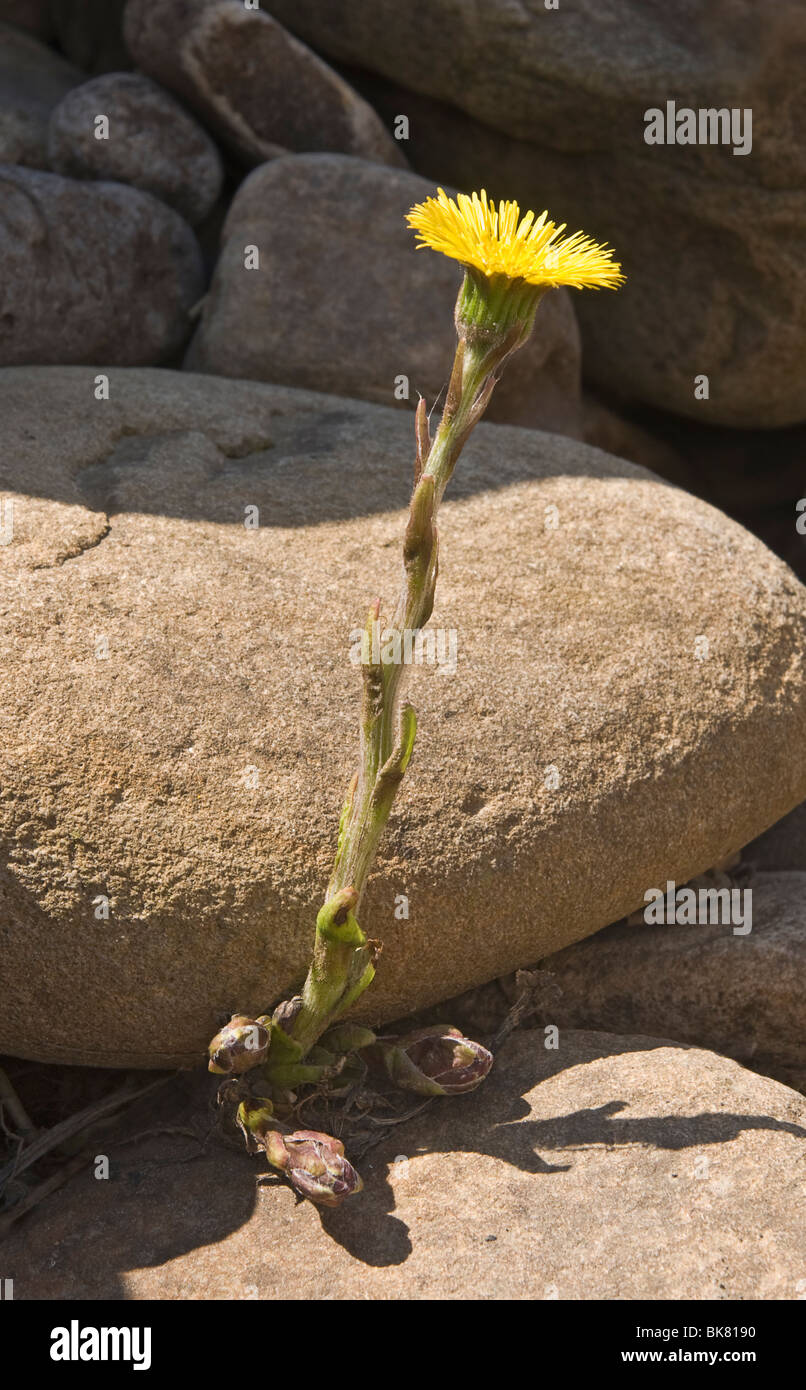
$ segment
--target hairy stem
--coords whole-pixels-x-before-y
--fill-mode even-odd
[[[324,906],[318,916],[313,960],[302,992],[301,1005],[287,1031],[300,1060],[332,1022],[349,1008],[373,979],[376,944],[366,940],[356,917],[377,849],[412,752],[416,731],[416,717],[412,706],[401,698],[405,667],[397,652],[394,659],[384,652],[378,599],[369,610],[362,657],[363,697],[361,717],[359,769],[350,786],[339,829],[338,847]],[[391,626],[394,632],[416,636],[431,617],[438,570],[437,511],[464,443],[486,407],[504,359],[520,344],[517,331],[488,342],[471,342],[460,336],[442,418],[434,440],[430,440],[424,400],[420,400],[415,419],[415,482],[403,546],[403,580]]]

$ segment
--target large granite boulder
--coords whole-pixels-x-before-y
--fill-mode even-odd
[[[205,121],[237,159],[250,166],[291,150],[335,150],[392,164],[406,164],[399,145],[369,104],[323,60],[281,26],[264,10],[245,7],[241,0],[127,0],[123,32],[130,52],[141,69],[181,97]]]
[[[202,127],[166,92],[142,74],[116,72],[103,75],[73,89],[51,114],[48,132],[48,155],[52,171],[74,178],[122,182],[152,194],[172,207],[194,226],[205,218],[213,207],[221,189],[223,170],[219,152]],[[101,114],[108,122],[104,138],[98,138],[96,121]]]
[[[0,166],[0,255],[5,271],[0,289],[0,361],[1,365],[102,362],[132,365],[169,361],[181,350],[191,330],[190,312],[204,291],[204,272],[201,251],[192,230],[177,213],[149,194],[116,182],[91,183],[13,166]]]
[[[2,555],[3,699],[0,703],[2,1050],[47,1060],[153,1066],[196,1063],[224,1014],[264,1008],[301,982],[332,857],[338,814],[355,762],[360,676],[350,660],[350,635],[376,593],[388,613],[396,595],[401,535],[410,485],[411,417],[338,397],[178,372],[92,368],[9,369],[0,376],[0,495],[15,506]],[[442,634],[442,659],[411,668],[410,693],[421,717],[417,745],[361,913],[369,933],[385,943],[377,980],[362,1002],[362,1017],[389,1020],[562,949],[641,905],[647,885],[687,880],[739,848],[806,796],[805,591],[786,567],[726,516],[639,468],[563,437],[483,424],[470,439],[441,514],[442,569],[432,627]]]
[[[72,88],[84,81],[84,75],[69,62],[28,33],[4,23],[0,23],[0,164],[19,164],[45,169],[49,167],[47,149],[48,122],[52,110]]]

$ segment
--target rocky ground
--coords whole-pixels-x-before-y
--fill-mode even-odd
[[[560,1052],[545,1051],[543,1034],[526,1030],[505,1044],[489,1081],[474,1095],[436,1103],[367,1150],[361,1164],[366,1190],[336,1211],[318,1210],[272,1180],[256,1186],[255,1159],[211,1139],[203,1085],[176,1082],[128,1115],[127,1130],[107,1143],[113,1156],[109,1181],[97,1181],[88,1164],[60,1194],[17,1223],[3,1245],[4,1267],[14,1272],[16,1298],[240,1299],[347,1298],[692,1299],[797,1299],[802,1261],[802,1159],[806,1106],[803,1096],[714,1053],[648,1036],[567,1031]]]
[[[617,0],[581,0],[561,19],[540,2],[413,6],[387,0],[193,0],[0,0],[0,605],[4,638],[0,711],[0,1120],[0,1235],[16,1298],[323,1298],[344,1298],[787,1299],[802,1297],[803,1140],[806,1135],[806,588],[805,500],[804,115],[797,99],[806,26],[800,2],[642,5],[627,33]],[[457,636],[456,660],[412,670],[418,746],[366,896],[364,923],[385,950],[360,1015],[368,1022],[451,1020],[495,1046],[496,1066],[482,1089],[353,1137],[366,1191],[333,1213],[302,1204],[220,1134],[201,1064],[208,1038],[234,1010],[262,1011],[300,982],[354,752],[357,688],[347,640],[375,592],[391,600],[410,481],[413,405],[439,401],[452,356],[456,264],[415,248],[403,214],[439,184],[520,198],[615,246],[629,279],[618,295],[553,291],[467,447],[441,512],[442,564],[433,625]],[[753,148],[645,143],[643,111],[676,103],[753,110]],[[745,903],[744,921],[647,923],[645,894],[670,882]]]

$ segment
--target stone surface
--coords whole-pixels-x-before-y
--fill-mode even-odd
[[[418,250],[404,217],[412,205],[435,191],[432,184],[411,174],[339,155],[300,155],[276,160],[255,170],[236,195],[224,226],[221,251],[200,325],[186,361],[191,369],[284,383],[394,405],[397,378],[406,376],[412,402],[423,392],[430,406],[446,386],[456,344],[453,311],[463,272],[456,263],[429,251]],[[580,432],[580,356],[578,332],[569,294],[561,290],[547,296],[539,310],[538,326],[528,346],[511,360],[491,403],[487,418],[574,433]],[[258,247],[259,269],[245,269],[245,246]]]
[[[8,165],[0,170],[0,253],[5,269],[0,296],[0,364],[105,362],[132,364],[162,362],[179,352],[190,330],[189,312],[204,289],[201,253],[191,229],[176,213],[150,195],[117,183],[89,183]]]
[[[53,32],[50,0],[0,0],[0,22],[13,25],[26,30],[44,39],[49,39]]]
[[[798,539],[795,523],[799,515],[795,504],[806,492],[806,425],[802,424],[786,429],[770,430],[732,429],[703,425],[669,414],[652,411],[638,412],[638,423],[686,458],[697,481],[696,491],[712,504],[732,513],[761,514],[777,507],[786,507],[791,530]],[[806,551],[806,538],[801,537],[801,543]]]
[[[0,164],[20,164],[47,169],[47,129],[50,112],[69,90],[84,80],[83,74],[64,59],[30,35],[9,25],[0,23]]]
[[[657,1038],[561,1032],[558,1051],[545,1050],[543,1032],[520,1032],[503,1049],[487,1082],[472,1095],[433,1104],[358,1161],[366,1188],[337,1211],[318,1211],[284,1186],[257,1183],[266,1163],[204,1137],[208,1123],[202,1088],[183,1079],[128,1117],[104,1143],[111,1160],[110,1181],[97,1182],[91,1168],[16,1224],[3,1244],[4,1268],[14,1280],[14,1299],[330,1299],[791,1300],[801,1296],[804,1201],[801,1171],[806,1110],[803,1097],[726,1059]],[[133,1145],[116,1142],[160,1123],[191,1130],[190,1135],[157,1135]]]
[[[629,281],[618,295],[583,295],[578,299],[588,373],[599,385],[694,418],[731,425],[784,426],[806,419],[806,298],[801,247],[806,231],[806,109],[801,101],[803,16],[800,0],[759,7],[754,0],[647,0],[626,9],[621,0],[577,0],[569,13],[547,10],[542,0],[464,5],[435,0],[427,12],[390,0],[274,0],[272,11],[318,50],[394,81],[388,109],[407,112],[412,134],[405,151],[417,170],[467,189],[484,185],[497,197],[515,197],[617,247]],[[680,108],[752,110],[752,151],[735,157],[729,144],[646,145],[644,113],[670,99]],[[694,398],[694,377],[709,374],[710,400]]]
[[[806,873],[761,874],[741,886],[752,893],[752,930],[746,935],[734,935],[731,925],[616,925],[543,961],[563,993],[551,1011],[551,1019],[565,1027],[592,1027],[615,1031],[655,1033],[715,1049],[749,1065],[806,1072]]]
[[[793,509],[791,503],[773,508],[768,512],[759,509],[748,513],[739,513],[735,518],[745,525],[786,562],[802,581],[806,581],[806,539],[797,533],[793,526]],[[800,520],[799,513],[795,519]]]
[[[339,811],[355,762],[359,677],[349,658],[350,634],[376,593],[389,611],[396,595],[400,540],[410,484],[411,417],[351,400],[180,372],[111,370],[109,401],[94,400],[95,367],[9,370],[0,377],[1,496],[16,498],[11,543],[2,548],[3,699],[0,706],[0,805],[3,857],[0,953],[5,971],[0,1049],[41,1059],[149,1066],[198,1062],[208,1039],[233,1010],[261,1010],[301,981],[331,860]],[[570,945],[639,906],[647,885],[670,877],[681,883],[730,854],[804,798],[806,592],[780,562],[717,511],[631,465],[556,435],[482,424],[469,441],[441,514],[442,566],[433,627],[456,634],[457,667],[413,666],[408,689],[421,718],[417,744],[361,913],[369,933],[385,941],[381,969],[363,1007],[364,1018],[395,1018]],[[245,509],[256,505],[261,527],[245,529]],[[409,897],[409,919],[394,916],[399,893]]]
[[[266,11],[246,9],[240,0],[128,0],[123,31],[130,51],[139,66],[186,101],[238,159],[252,166],[290,150],[334,150],[392,164],[406,164],[398,145],[370,106],[333,69],[279,25]]]
[[[806,871],[806,803],[799,806],[746,847],[742,859],[760,871]]]
[[[806,427],[802,424],[773,431],[760,429],[733,429],[703,425],[665,413],[646,409],[636,412],[636,423],[657,438],[661,447],[670,449],[686,460],[687,479],[680,470],[668,471],[663,465],[656,469],[726,512],[757,535],[792,567],[801,579],[806,578],[806,535],[801,534],[806,491]],[[600,438],[591,438],[586,430],[585,437],[605,448],[609,447],[603,431]]]
[[[204,130],[171,96],[142,74],[120,72],[103,75],[74,89],[51,113],[48,134],[48,155],[52,171],[72,178],[110,180],[132,185],[168,203],[193,225],[207,217],[220,193],[223,175],[221,157]],[[96,139],[96,116],[103,114],[109,119],[108,138]]]
[[[52,20],[59,45],[64,53],[87,73],[98,74],[132,66],[123,36],[122,25],[125,0],[51,0]]]
[[[587,391],[582,400],[582,437],[586,443],[645,467],[696,495],[701,495],[698,485],[701,481],[701,477],[694,465],[680,452],[664,439],[614,411]]]

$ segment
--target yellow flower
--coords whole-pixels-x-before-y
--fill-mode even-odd
[[[556,225],[545,211],[538,217],[531,211],[521,218],[518,202],[500,202],[497,209],[484,190],[471,196],[460,194],[455,202],[439,187],[437,196],[413,207],[407,217],[408,224],[418,233],[419,249],[429,247],[488,277],[500,275],[544,288],[567,286],[578,288],[618,288],[625,278],[607,245],[599,245],[581,232],[562,238],[566,224]]]

